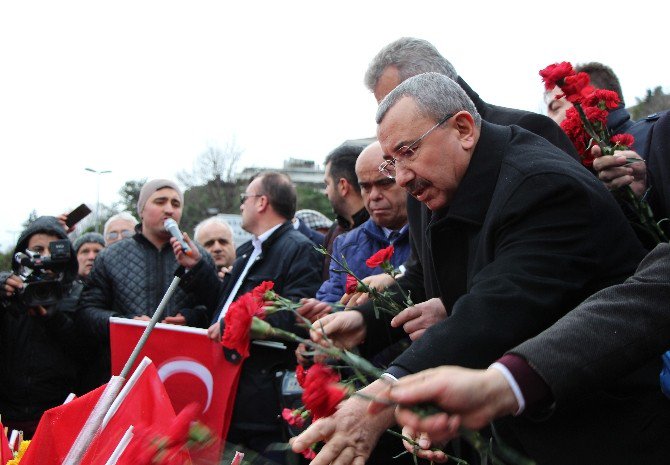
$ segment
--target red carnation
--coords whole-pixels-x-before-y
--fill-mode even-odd
[[[316,452],[311,447],[302,451],[301,453],[305,459],[310,460],[310,461],[316,457]]]
[[[302,365],[298,365],[295,370],[296,374],[296,378],[298,382],[298,384],[302,387],[304,387],[305,379],[307,371]]]
[[[314,420],[320,418],[327,417],[335,413],[337,405],[346,397],[346,389],[338,383],[340,379],[338,374],[328,367],[322,364],[314,364],[307,372],[304,383],[304,390],[302,395],[302,399],[306,408],[311,412]]]
[[[601,109],[597,107],[583,107],[583,110],[587,118],[592,125],[598,123],[604,127],[606,127],[607,120],[609,112],[606,110]],[[596,131],[598,128],[596,125]]]
[[[548,91],[552,90],[557,84],[561,83],[568,76],[575,74],[575,72],[572,66],[569,62],[563,62],[561,63],[556,63],[548,66],[539,72],[545,84],[545,89]]]
[[[358,280],[352,275],[347,273],[345,287],[345,292],[348,294],[356,293],[358,285]]]
[[[573,106],[566,111],[566,117],[560,126],[570,139],[580,155],[583,155],[587,148],[590,138],[590,137],[585,130],[577,110]]]
[[[626,149],[631,147],[634,143],[634,137],[630,134],[625,133],[623,134],[619,134],[612,136],[610,140],[612,144],[614,144],[619,149]]]
[[[604,106],[604,108],[609,109],[614,109],[618,107],[620,100],[619,96],[616,92],[604,89],[596,89],[588,95],[583,101],[584,106],[600,107]]]
[[[561,86],[560,84],[561,91],[565,94],[565,98],[570,102],[574,104],[580,102],[595,90],[592,86],[589,85],[590,79],[589,75],[583,71],[574,75],[567,76]]]
[[[298,409],[292,410],[288,408],[284,408],[282,411],[282,417],[289,425],[296,426],[297,428],[301,428],[305,425],[305,420],[302,415],[302,411]]]
[[[394,252],[394,246],[390,244],[390,246],[380,250],[374,254],[366,260],[366,265],[370,268],[375,268],[382,265],[385,262],[389,261],[392,256]]]
[[[184,407],[170,425],[167,436],[169,446],[181,446],[185,445],[189,438],[189,432],[191,423],[195,421],[200,413],[202,413],[202,408],[198,403],[193,402]]]
[[[251,293],[246,293],[231,304],[224,318],[225,326],[221,344],[228,349],[235,350],[244,358],[249,357],[249,348],[250,340],[249,331],[254,313],[258,312],[258,306],[256,301]]]
[[[263,306],[267,300],[265,295],[268,291],[272,290],[274,286],[274,282],[270,281],[264,281],[259,285],[252,290],[252,294],[254,298],[258,303],[259,306]]]

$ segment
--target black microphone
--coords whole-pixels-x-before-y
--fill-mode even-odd
[[[171,218],[164,219],[164,228],[181,244],[183,251],[186,255],[192,255],[192,250],[185,241],[181,232],[175,220]]]

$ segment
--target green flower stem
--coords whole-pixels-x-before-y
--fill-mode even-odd
[[[329,253],[324,247],[316,248],[319,252],[329,257],[346,273],[354,277],[362,288],[369,294],[374,306],[376,316],[379,317],[378,310],[381,310],[393,317],[405,309],[401,308],[399,304],[392,299],[385,293],[370,287],[355,275],[344,259],[340,261]]]
[[[414,447],[415,451],[412,453],[416,456],[417,455],[416,451],[420,450],[419,443],[410,438],[390,429],[387,429],[386,432],[403,440],[407,442]],[[468,462],[464,460],[454,456],[445,453],[446,457],[451,461],[457,464],[468,465]],[[444,453],[441,449],[433,447],[429,450],[436,452],[440,451]]]
[[[625,186],[619,189],[623,192],[624,200],[632,206],[636,213],[640,223],[648,233],[652,236],[656,243],[664,242],[668,242],[668,238],[655,220],[652,212],[646,200],[637,198],[629,186]],[[574,102],[574,106],[578,112],[584,128],[589,135],[600,147],[603,155],[613,155],[614,151],[613,147],[609,145],[610,136],[606,127],[602,127],[600,134],[586,116],[581,104]],[[638,159],[627,159],[627,163],[643,161]]]
[[[353,369],[370,377],[378,378],[383,372],[377,368],[365,359],[353,353],[343,349],[338,348],[331,344],[330,346],[322,346],[310,340],[298,336],[293,333],[272,326],[268,323],[256,317],[253,317],[250,332],[252,338],[257,339],[261,339],[274,338],[304,344],[312,349],[319,351],[334,358],[341,360]]]

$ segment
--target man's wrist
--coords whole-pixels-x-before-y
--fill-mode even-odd
[[[519,402],[511,385],[503,371],[492,366],[485,372],[488,389],[488,396],[490,403],[493,419],[508,415],[515,415],[519,413]]]

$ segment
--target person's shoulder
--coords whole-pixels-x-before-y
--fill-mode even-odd
[[[313,248],[314,246],[313,242],[306,236],[302,233],[292,227],[285,230],[277,239],[275,244],[292,244],[297,247],[306,248],[306,247]]]
[[[124,256],[125,254],[132,253],[137,250],[140,250],[141,246],[140,243],[133,238],[126,238],[105,247],[99,252],[98,257],[102,257],[101,260],[106,260],[111,257]]]

